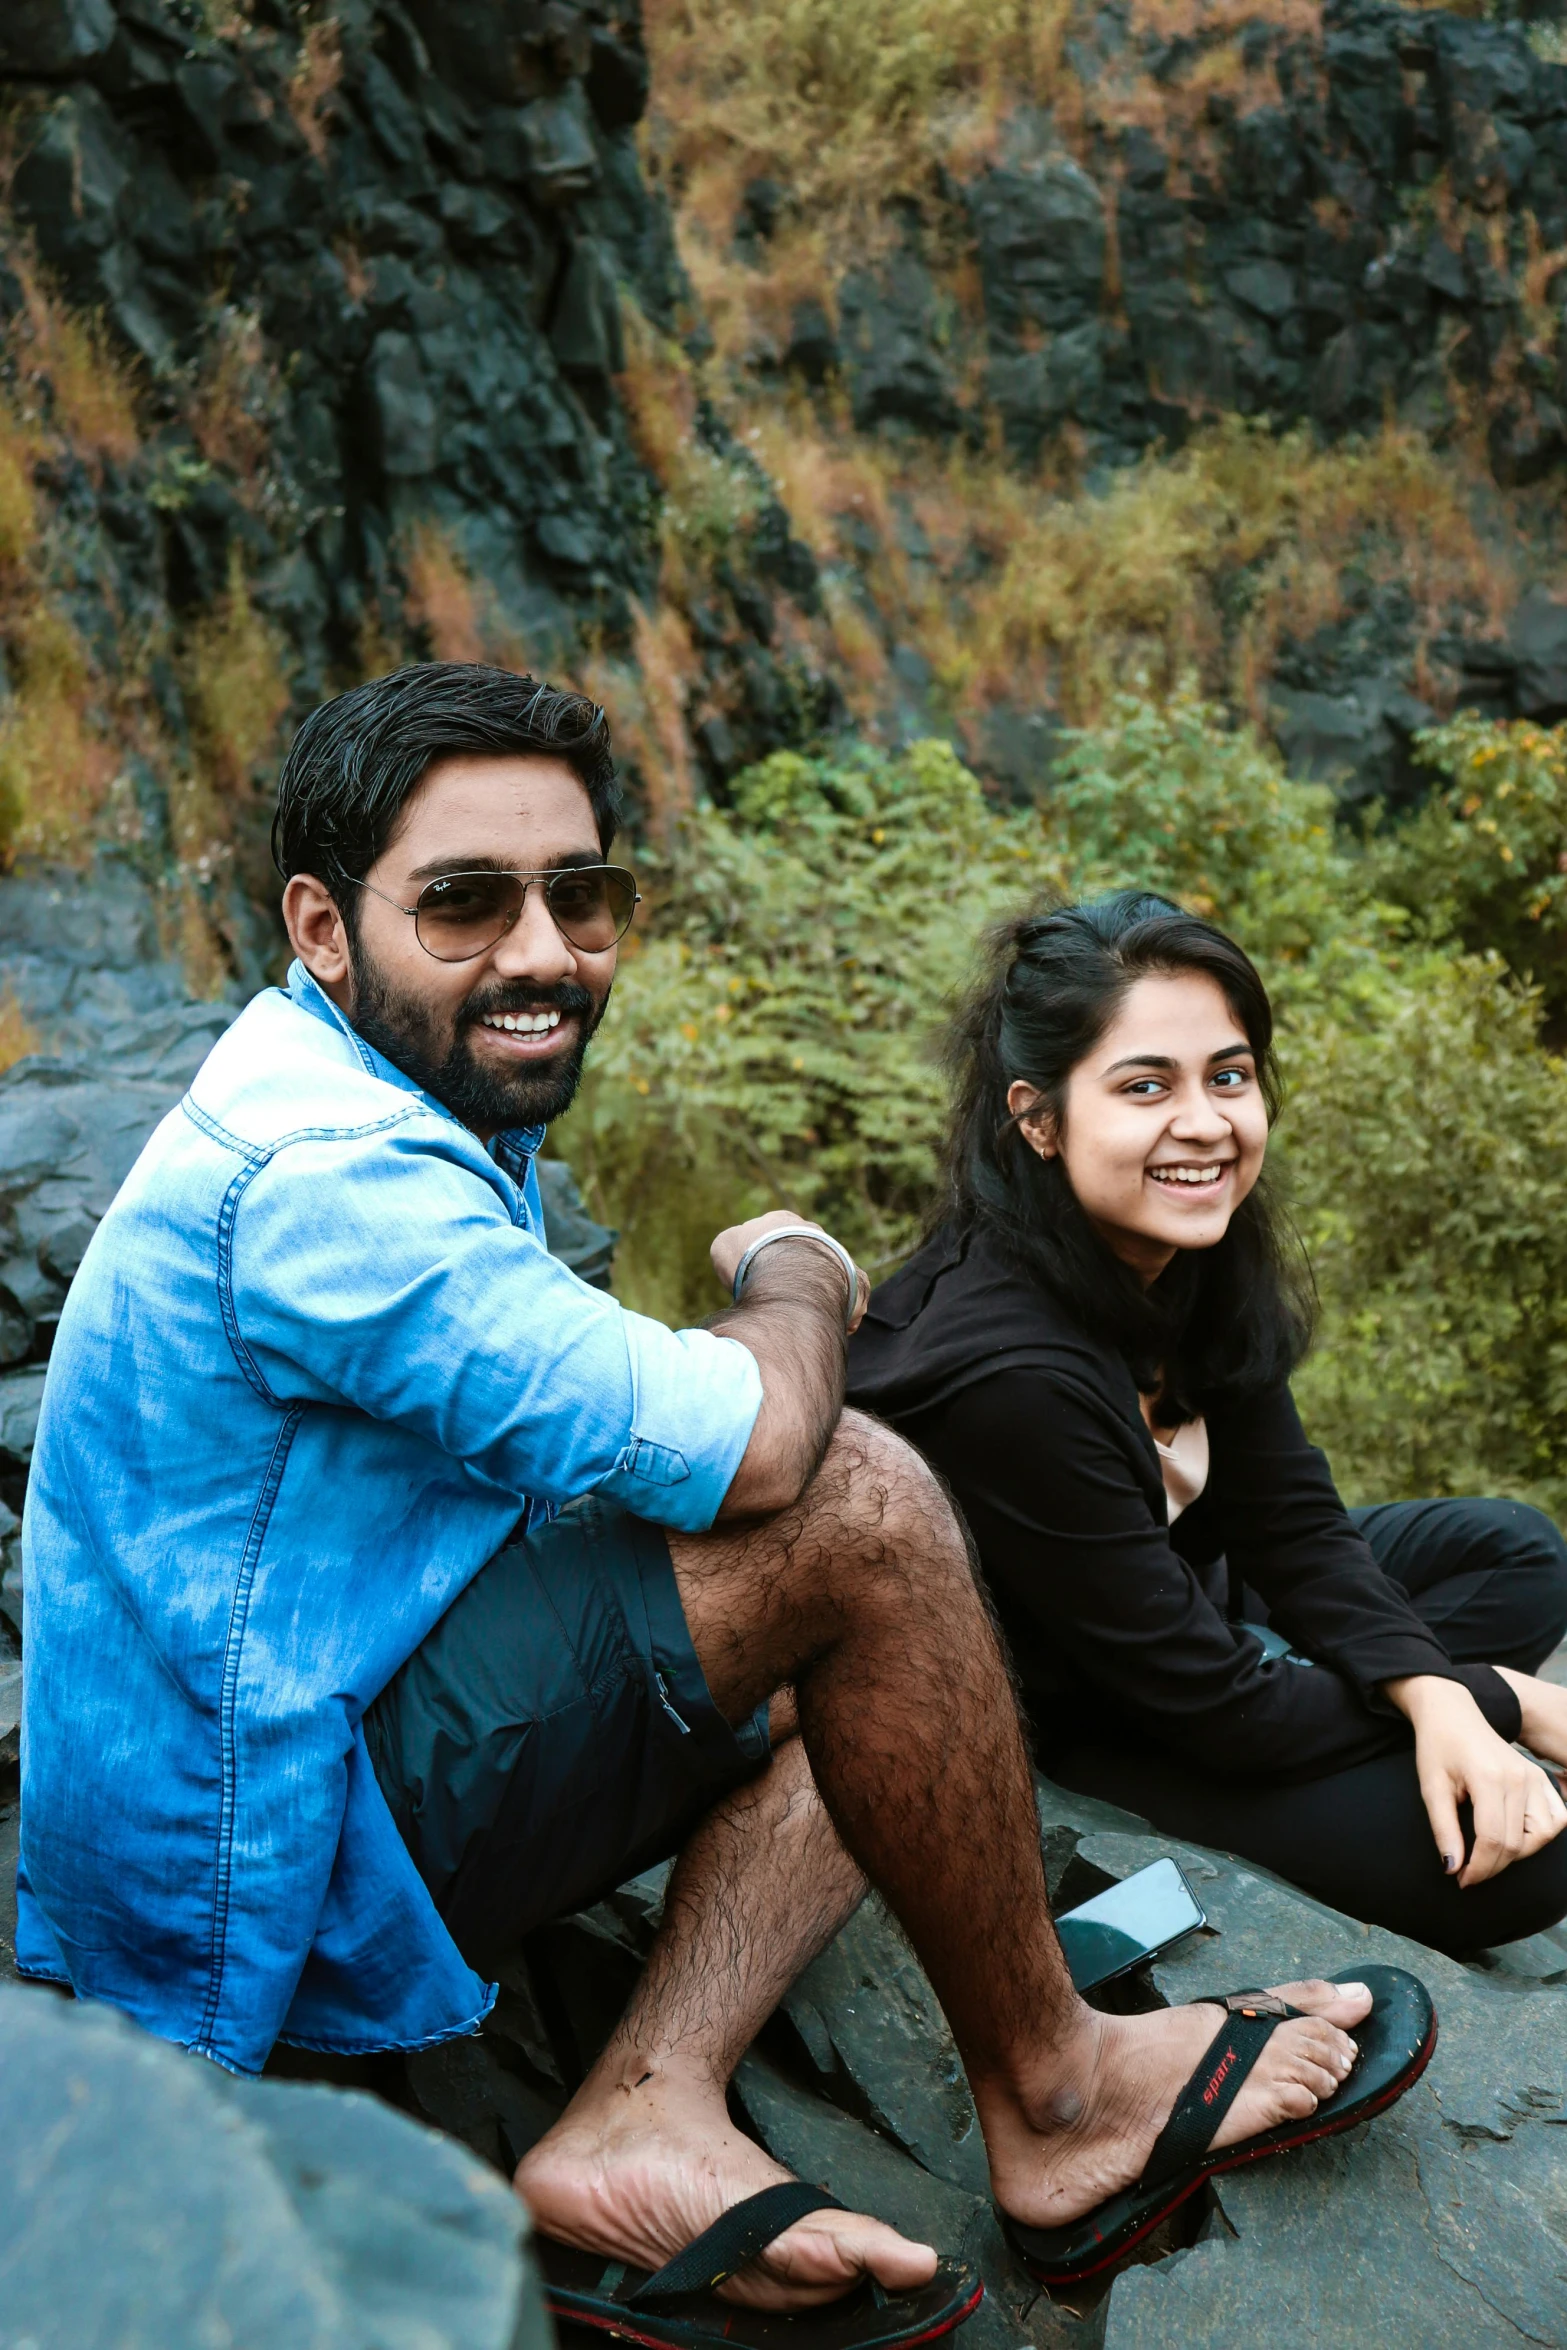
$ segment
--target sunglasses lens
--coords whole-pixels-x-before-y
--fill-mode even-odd
[[[495,942],[513,922],[521,903],[522,883],[512,875],[475,873],[446,876],[427,885],[417,901],[415,927],[420,944],[435,958],[449,962],[471,959]]]
[[[562,936],[585,952],[601,952],[615,944],[628,928],[636,901],[635,878],[628,870],[614,867],[594,867],[555,873],[546,885],[549,910]]]
[[[473,959],[498,940],[518,918],[530,878],[512,874],[479,872],[448,875],[426,885],[417,901],[415,929],[421,946],[436,959],[453,962]],[[585,952],[602,952],[615,944],[628,928],[637,899],[635,878],[626,868],[590,867],[557,872],[542,883],[550,913],[563,938]]]

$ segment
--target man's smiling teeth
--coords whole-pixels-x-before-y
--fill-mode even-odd
[[[1219,1183],[1228,1171],[1228,1162],[1204,1167],[1161,1166],[1148,1170],[1154,1180],[1167,1184],[1171,1183],[1197,1187],[1211,1187]]]
[[[507,1032],[525,1034],[540,1034],[557,1027],[561,1016],[558,1010],[546,1010],[535,1015],[507,1013],[483,1016],[483,1024]]]

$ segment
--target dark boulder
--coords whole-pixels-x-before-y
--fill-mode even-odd
[[[915,251],[900,250],[882,268],[852,270],[839,287],[841,366],[850,391],[854,422],[861,431],[892,422],[936,435],[951,435],[960,423],[956,379],[950,360],[951,326],[932,274]]]
[[[1436,722],[1436,712],[1406,689],[1395,675],[1369,675],[1337,693],[1273,686],[1270,699],[1272,726],[1290,773],[1302,779],[1332,784],[1346,810],[1380,799],[1394,807],[1408,804],[1418,793],[1422,783],[1411,752],[1415,734]]]
[[[1512,617],[1507,634],[1507,651],[1512,664],[1514,703],[1520,714],[1555,724],[1567,715],[1567,603],[1560,602],[1545,588],[1535,587],[1524,597]]]
[[[0,71],[27,76],[54,77],[78,73],[108,53],[118,31],[112,0],[8,0],[0,21]]]

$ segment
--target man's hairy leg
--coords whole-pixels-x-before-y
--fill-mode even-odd
[[[716,1703],[737,1722],[772,1690],[792,1682],[812,1775],[845,1846],[900,1919],[942,2002],[968,2070],[1002,2208],[1037,2226],[1069,2220],[1137,2177],[1176,2096],[1219,2024],[1211,2005],[1124,2019],[1096,2014],[1075,1995],[1050,1920],[1027,1751],[1007,1668],[957,1520],[936,1477],[907,1445],[864,1415],[846,1412],[817,1475],[796,1506],[749,1526],[670,1541],[687,1622]],[[1283,1987],[1308,2016],[1280,2027],[1217,2135],[1225,2143],[1310,2112],[1339,2086],[1354,2057],[1347,2030],[1369,2010],[1369,1994],[1315,1982]]]
[[[790,2175],[729,2119],[725,2090],[739,2058],[794,1979],[858,1905],[866,1887],[820,1803],[799,1737],[788,1738],[766,1772],[715,1808],[690,1840],[672,1874],[659,1934],[625,2016],[559,2123],[524,2157],[515,2179],[543,2232],[639,2266],[658,2267],[732,2205]],[[826,2211],[799,2222],[724,2291],[753,2306],[801,2307],[838,2296],[867,2269],[893,2291],[922,2285],[934,2273],[935,2255],[874,2218]]]

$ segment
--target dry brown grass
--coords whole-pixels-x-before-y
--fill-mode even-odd
[[[406,612],[409,622],[423,634],[434,660],[477,663],[490,657],[473,581],[447,535],[432,523],[419,523],[409,538],[402,560],[407,587]]]
[[[303,29],[298,63],[288,85],[287,102],[291,116],[318,163],[325,160],[342,72],[341,30],[335,18],[327,16],[308,22]]]
[[[1255,23],[1265,23],[1295,37],[1320,41],[1322,26],[1321,0],[1131,0],[1130,21],[1135,34],[1161,39],[1227,36]]]
[[[6,1071],[23,1058],[39,1049],[40,1037],[28,1019],[11,985],[7,983],[0,990],[0,1072]]]
[[[80,865],[90,858],[97,820],[122,761],[103,718],[85,648],[62,612],[41,597],[27,604],[9,631],[9,659],[15,691],[0,711],[0,856],[44,855]]]
[[[129,463],[141,446],[137,371],[113,346],[101,318],[72,312],[25,254],[14,251],[7,257],[24,290],[24,307],[8,333],[9,353],[28,406],[46,411],[47,421],[93,471],[106,460]]]
[[[688,722],[701,668],[688,626],[674,602],[662,597],[650,612],[634,602],[630,662],[593,652],[582,664],[574,683],[606,708],[618,753],[637,770],[639,810],[652,838],[662,846],[677,820],[694,806],[697,795],[696,760]]]
[[[184,643],[182,666],[193,740],[201,776],[214,793],[239,796],[252,788],[259,766],[275,744],[277,728],[289,701],[280,633],[254,605],[237,549],[231,558],[226,593],[216,608],[193,623]]]
[[[1285,637],[1305,638],[1343,613],[1345,569],[1354,564],[1408,592],[1426,640],[1449,624],[1456,604],[1496,626],[1516,592],[1506,561],[1478,538],[1462,461],[1435,458],[1419,436],[1392,426],[1368,441],[1318,449],[1305,431],[1279,436],[1234,419],[1208,429],[1171,460],[1152,456],[1094,496],[1023,478],[997,459],[913,454],[831,432],[799,402],[758,413],[755,446],[797,531],[827,568],[822,645],[860,716],[873,716],[884,687],[887,643],[905,641],[925,654],[951,707],[977,714],[997,699],[1050,702],[1072,720],[1091,721],[1126,686],[1164,692],[1188,670],[1256,716],[1265,712],[1267,682]],[[931,552],[912,562],[897,522],[899,505],[911,513]],[[1229,618],[1244,578],[1244,618]]]
[[[39,434],[0,396],[0,596],[24,577],[37,540],[40,520],[39,507],[33,479],[33,467],[40,450]]]
[[[1067,0],[746,0],[649,0],[645,21],[658,72],[658,141],[663,161],[683,193],[703,173],[711,185],[701,204],[716,221],[747,179],[769,173],[783,180],[808,218],[824,211],[867,220],[892,194],[924,192],[934,160],[964,114],[1027,98],[1046,101],[1059,90]]]
[[[230,472],[251,496],[259,490],[270,454],[269,400],[271,388],[258,313],[226,307],[214,323],[188,416],[193,436],[206,462]]]

